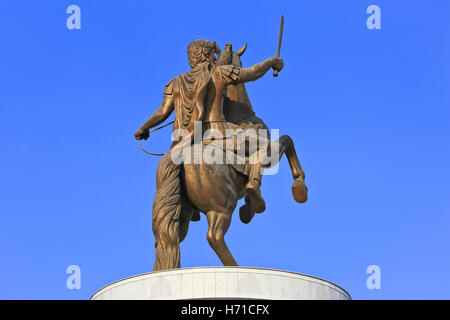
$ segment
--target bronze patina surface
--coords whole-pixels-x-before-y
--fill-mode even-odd
[[[259,79],[271,69],[280,72],[284,66],[283,60],[278,56],[269,58],[248,68],[242,68],[241,57],[246,49],[246,45],[237,51],[233,51],[231,44],[226,44],[223,51],[215,42],[204,40],[195,40],[188,45],[188,57],[191,70],[177,76],[165,86],[162,104],[154,113],[135,133],[136,140],[149,138],[149,130],[161,124],[175,111],[174,130],[184,129],[189,135],[183,139],[173,142],[169,152],[162,157],[158,166],[156,178],[156,193],[153,205],[152,227],[155,238],[155,271],[180,267],[180,244],[187,235],[189,223],[200,219],[200,212],[205,213],[208,223],[207,241],[225,266],[238,266],[225,242],[224,237],[230,225],[232,216],[238,200],[245,197],[245,205],[240,208],[240,218],[245,223],[250,222],[256,212],[264,212],[265,203],[260,191],[262,169],[276,165],[284,153],[288,160],[294,181],[292,188],[293,198],[301,204],[307,200],[307,189],[304,181],[305,175],[301,167],[291,138],[285,134],[273,142],[266,133],[270,145],[276,143],[279,147],[275,155],[276,161],[264,164],[259,157],[256,162],[239,165],[224,163],[195,163],[184,161],[180,163],[173,161],[173,155],[181,150],[195,150],[196,123],[201,123],[202,144],[206,143],[205,133],[215,129],[227,138],[227,129],[252,129],[256,132],[267,132],[267,127],[263,121],[256,116],[245,88],[245,83]]]

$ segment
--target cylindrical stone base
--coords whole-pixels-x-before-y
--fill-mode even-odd
[[[292,272],[268,269],[241,267],[201,267],[191,268],[175,269],[144,274],[123,279],[106,286],[95,293],[90,299],[95,300],[163,300],[184,299],[229,299],[308,300],[351,300],[350,295],[343,289],[331,282],[310,276]]]

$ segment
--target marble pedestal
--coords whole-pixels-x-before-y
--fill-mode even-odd
[[[90,299],[95,300],[163,300],[182,299],[254,299],[307,300],[351,300],[350,295],[342,288],[328,281],[310,276],[292,272],[269,269],[241,267],[199,267],[168,270],[138,275],[114,282],[97,291]]]

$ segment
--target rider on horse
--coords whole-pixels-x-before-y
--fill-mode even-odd
[[[166,120],[175,109],[175,122],[173,130],[186,129],[190,136],[188,143],[192,143],[194,135],[194,121],[201,121],[207,125],[206,129],[218,129],[225,137],[227,128],[236,128],[236,125],[227,122],[224,116],[223,107],[224,97],[227,86],[256,80],[261,77],[272,68],[281,72],[284,65],[283,60],[277,57],[272,57],[249,68],[241,68],[231,65],[215,65],[215,44],[207,40],[195,40],[188,45],[188,57],[191,70],[180,75],[171,80],[166,86],[163,100],[161,105],[149,119],[136,131],[135,136],[137,140],[149,138],[149,129],[157,126]],[[260,188],[261,181],[258,175],[249,175],[249,179],[246,185],[245,189],[249,197],[250,203],[257,213],[265,210],[265,202],[261,195]],[[249,163],[249,172],[252,172],[252,167],[258,164]],[[177,145],[179,141],[174,141],[171,150]]]

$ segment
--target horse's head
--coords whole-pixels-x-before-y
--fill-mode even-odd
[[[239,124],[242,119],[246,119],[254,113],[247,92],[243,83],[239,83],[236,85],[231,85],[227,87],[226,94],[224,101],[224,108],[223,108],[225,117],[228,121]],[[214,42],[215,51],[218,57],[216,61],[216,65],[232,65],[241,68],[242,66],[241,57],[246,50],[247,44],[245,45],[237,51],[233,51],[231,43],[227,43],[223,51]]]
[[[247,44],[246,44],[236,52],[232,50],[232,45],[231,43],[227,43],[223,51],[220,48],[216,43],[214,43],[215,49],[216,54],[217,52],[218,58],[216,62],[217,65],[230,65],[230,64],[238,67],[242,67],[242,63],[240,58],[245,51],[247,46]]]

